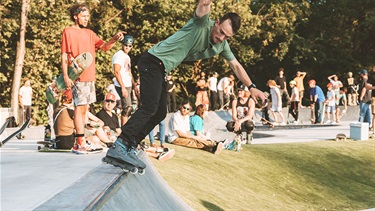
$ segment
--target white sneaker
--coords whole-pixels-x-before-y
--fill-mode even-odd
[[[327,120],[324,124],[331,124],[331,120]]]
[[[298,121],[294,121],[293,124],[298,125],[300,123]]]
[[[336,125],[338,123],[334,122],[331,122],[331,125]]]
[[[281,122],[280,125],[286,125],[286,123],[285,122]]]

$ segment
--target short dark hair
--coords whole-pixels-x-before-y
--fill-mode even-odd
[[[74,16],[79,14],[79,13],[90,9],[88,7],[85,3],[76,3],[69,8],[70,18],[74,23],[75,21]]]
[[[241,23],[241,17],[236,13],[231,13],[233,12],[229,13],[228,13],[224,15],[224,16],[219,19],[220,23],[221,23],[228,19],[230,20],[230,23],[232,27],[232,29],[234,33],[234,34],[238,32],[237,31],[240,29]]]

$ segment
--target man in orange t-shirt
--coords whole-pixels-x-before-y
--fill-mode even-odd
[[[86,141],[84,137],[84,127],[86,120],[86,106],[96,101],[95,86],[94,82],[95,80],[95,52],[100,49],[106,51],[112,48],[117,41],[122,40],[125,32],[118,32],[110,41],[106,43],[102,40],[91,30],[86,28],[90,17],[89,9],[85,4],[77,3],[70,8],[70,18],[75,24],[64,29],[62,35],[62,43],[61,47],[62,59],[62,69],[65,83],[68,89],[73,88],[74,103],[75,107],[74,114],[74,121],[76,132],[76,143],[72,150],[79,154],[85,154],[90,150],[90,146],[86,144]],[[81,75],[75,83],[68,77],[68,67],[70,64],[70,59],[84,52],[90,52],[94,58],[92,63]]]

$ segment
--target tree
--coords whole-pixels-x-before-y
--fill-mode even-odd
[[[21,21],[19,42],[17,44],[17,52],[14,70],[14,72],[12,90],[12,96],[11,109],[15,118],[17,123],[19,122],[18,119],[18,96],[20,85],[25,54],[25,33],[26,29],[27,15],[30,3],[30,0],[23,0],[22,3]]]

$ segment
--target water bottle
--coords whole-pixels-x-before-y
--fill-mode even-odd
[[[50,125],[46,125],[45,127],[44,134],[44,141],[46,141],[50,142],[51,140],[51,129]]]

